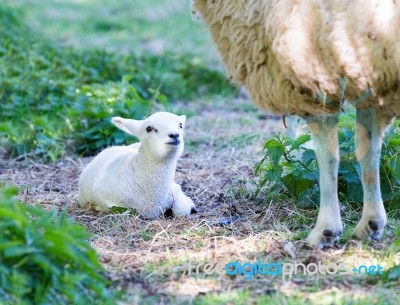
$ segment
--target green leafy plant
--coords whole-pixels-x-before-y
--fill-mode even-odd
[[[318,171],[314,151],[310,149],[301,146],[312,138],[310,135],[301,135],[298,139],[294,139],[280,135],[272,138],[267,141],[264,146],[264,157],[256,164],[255,169],[256,174],[260,175],[260,180],[256,192],[256,197],[263,187],[268,183],[270,196],[280,194],[285,191],[288,195],[298,200],[302,203],[308,202],[309,197],[312,199],[318,195],[316,188],[318,180]]]
[[[302,205],[306,206],[318,203],[319,193],[318,182],[319,176],[316,158],[313,150],[303,145],[312,139],[309,134],[305,134],[296,139],[280,135],[267,140],[264,146],[264,157],[255,165],[255,172],[260,176],[256,196],[267,183],[269,187],[269,196],[284,194],[295,199]],[[362,202],[362,187],[360,179],[361,171],[355,155],[355,148],[354,139],[355,135],[354,124],[354,113],[341,116],[338,135],[340,146],[340,155],[341,159],[338,178],[338,189],[341,196],[345,197],[348,202]],[[386,135],[382,149],[381,166],[381,182],[383,199],[395,204],[400,202],[400,124],[397,120],[391,129]]]
[[[102,147],[127,143],[134,141],[134,137],[127,137],[125,133],[114,127],[110,122],[110,118],[114,116],[119,116],[131,118],[142,118],[150,114],[154,100],[162,103],[166,108],[166,97],[155,90],[151,99],[145,99],[139,94],[134,86],[129,83],[131,76],[125,76],[121,83],[111,82],[100,85],[99,84],[89,85],[83,87],[77,91],[79,95],[67,115],[70,118],[74,118],[72,124],[74,131],[74,138],[77,146],[76,151],[81,154],[89,155],[100,150]]]
[[[126,208],[117,206],[113,206],[109,208],[108,211],[113,214],[125,214],[138,215],[137,211],[135,209],[131,208]]]
[[[40,38],[29,30],[21,21],[21,15],[12,9],[0,5],[0,34],[1,38],[0,53],[0,144],[6,148],[10,156],[18,156],[29,154],[33,157],[39,157],[47,161],[54,161],[71,151],[86,155],[94,154],[105,146],[122,143],[125,136],[108,122],[110,117],[116,115],[139,119],[150,113],[153,105],[158,104],[158,109],[166,105],[167,101],[184,100],[208,94],[232,94],[234,91],[220,71],[208,68],[203,61],[188,55],[165,54],[161,57],[155,55],[137,56],[131,53],[125,54],[112,53],[96,50],[79,51],[71,48],[62,48]]]
[[[25,205],[15,199],[18,188],[0,186],[0,304],[115,304],[113,297],[107,287],[107,281],[102,274],[102,269],[99,263],[95,252],[86,241],[89,235],[84,228],[66,217],[66,213],[48,212],[38,207]]]

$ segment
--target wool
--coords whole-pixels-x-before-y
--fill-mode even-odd
[[[168,208],[172,208],[174,215],[183,216],[196,212],[195,206],[191,199],[184,194],[179,185],[174,182],[175,171],[178,158],[183,153],[183,126],[187,117],[163,112],[154,114],[145,120],[130,120],[117,117],[112,120],[117,127],[139,138],[141,142],[128,146],[118,146],[107,148],[94,158],[83,171],[79,180],[79,189],[78,200],[80,206],[92,206],[101,210],[116,206],[135,209],[138,213],[147,218],[154,218],[159,216]]]
[[[246,86],[255,104],[261,108],[277,114],[315,115],[331,113],[339,111],[345,99],[357,108],[376,108],[385,115],[392,117],[400,116],[400,5],[399,1],[364,0],[339,0],[335,1],[317,0],[192,0],[193,11],[207,26],[220,53],[230,79],[237,84],[242,84]]]

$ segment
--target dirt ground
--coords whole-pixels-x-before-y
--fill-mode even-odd
[[[353,241],[341,246],[323,251],[307,247],[301,240],[290,241],[297,226],[291,226],[289,219],[296,217],[316,217],[317,210],[302,210],[294,204],[266,203],[251,197],[255,187],[256,178],[253,173],[253,166],[261,158],[263,141],[269,136],[278,132],[286,132],[281,119],[261,113],[249,107],[246,99],[236,99],[231,101],[224,101],[217,107],[204,101],[195,106],[197,115],[188,118],[185,137],[186,149],[177,167],[176,180],[197,205],[199,212],[190,218],[145,220],[138,216],[127,214],[101,214],[80,209],[77,205],[77,183],[81,170],[91,159],[70,156],[54,164],[42,164],[28,159],[10,160],[2,158],[0,162],[0,179],[21,187],[20,200],[30,204],[38,204],[47,209],[66,209],[69,216],[85,226],[94,234],[91,242],[116,289],[127,291],[126,304],[166,304],[171,302],[190,304],[199,298],[208,304],[217,304],[221,302],[207,299],[210,295],[230,292],[238,295],[238,304],[241,304],[241,293],[250,293],[254,296],[298,296],[312,304],[319,304],[320,298],[366,298],[373,284],[356,278],[352,275],[339,279],[326,276],[297,276],[288,282],[272,277],[258,277],[248,282],[239,276],[216,275],[206,276],[202,267],[199,275],[189,274],[188,269],[206,262],[217,264],[238,260],[251,262],[261,259],[265,261],[300,261],[305,264],[330,261],[338,262],[375,261],[386,255],[384,250],[392,239],[370,245],[367,252],[361,243]],[[398,300],[394,288],[379,286],[382,293],[390,302]],[[183,109],[187,105],[181,104],[176,109]],[[301,228],[307,232],[311,226]],[[195,266],[189,267],[189,261]]]

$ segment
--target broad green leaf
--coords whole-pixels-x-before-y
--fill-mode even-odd
[[[311,135],[307,134],[303,134],[305,135],[302,135],[293,142],[291,150],[296,150],[302,145],[307,142],[311,140]]]

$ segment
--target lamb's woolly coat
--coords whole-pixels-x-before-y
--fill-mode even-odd
[[[138,148],[129,146],[118,146],[109,148],[100,153],[85,169],[80,178],[79,195],[79,201],[82,206],[89,204],[104,209],[114,206],[118,206],[135,209],[140,213],[150,218],[156,217],[164,210],[168,207],[172,207],[174,201],[173,190],[176,161],[171,162],[167,164],[153,162],[147,159],[145,154],[138,154]]]
[[[177,161],[183,151],[183,126],[185,122],[185,116],[177,116],[171,113],[159,112],[142,121],[131,120],[115,117],[112,121],[119,128],[139,138],[141,142],[128,146],[118,146],[107,148],[94,158],[85,168],[80,177],[78,199],[80,206],[92,206],[102,210],[115,206],[136,209],[138,213],[149,218],[155,218],[164,212],[166,208],[172,208],[174,215],[182,216],[191,214],[195,208],[194,203],[182,191],[180,186],[174,182],[175,172]],[[174,133],[176,142],[173,146],[170,142]],[[151,130],[145,131],[151,126]]]
[[[197,14],[209,28],[232,81],[247,86],[255,104],[276,114],[292,113],[297,115],[318,114],[339,111],[342,100],[347,99],[353,102],[357,108],[379,108],[381,114],[393,117],[400,116],[400,0],[334,0],[192,0],[193,13]]]

